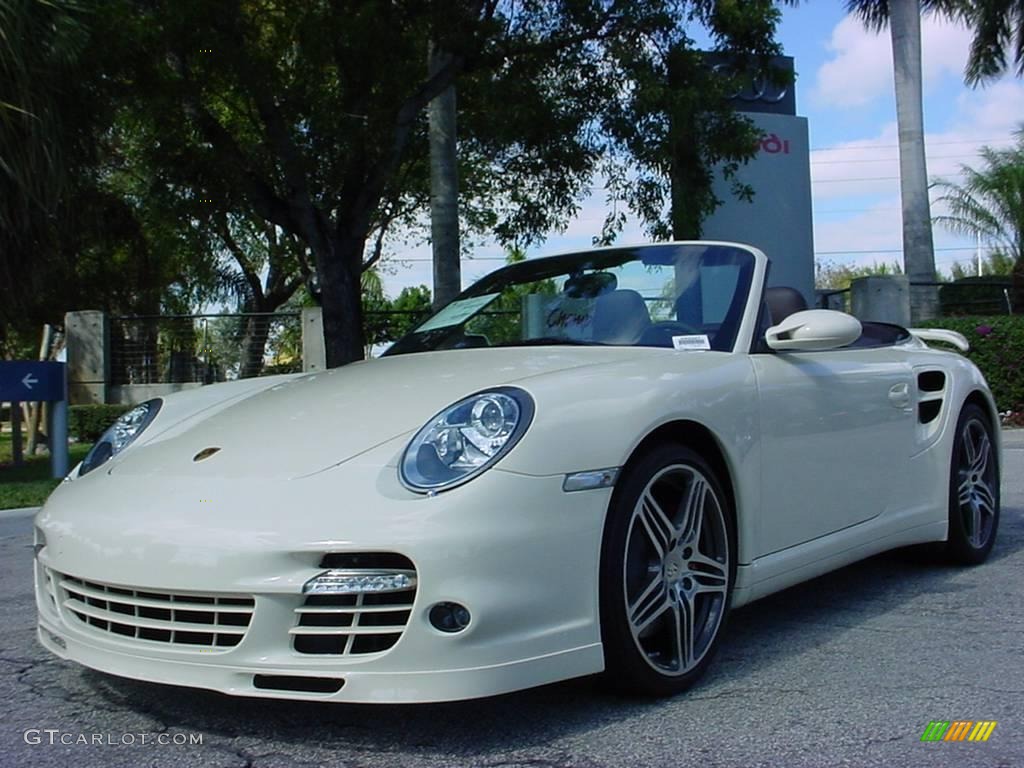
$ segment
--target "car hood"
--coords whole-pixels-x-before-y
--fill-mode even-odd
[[[458,350],[403,355],[358,363],[283,381],[202,419],[184,429],[171,428],[130,449],[112,462],[110,474],[209,477],[297,478],[345,462],[424,425],[431,416],[461,398],[485,388],[509,384],[545,374],[627,360],[653,351],[628,347],[572,347],[568,346]],[[211,447],[220,450],[197,462],[193,457]]]

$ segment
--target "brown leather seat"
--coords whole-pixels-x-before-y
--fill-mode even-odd
[[[765,301],[768,307],[772,324],[777,325],[787,317],[797,312],[808,309],[807,303],[802,293],[792,287],[779,286],[766,288]]]

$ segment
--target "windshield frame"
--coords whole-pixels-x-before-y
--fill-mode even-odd
[[[508,264],[485,275],[389,347],[383,354],[388,356],[454,349],[505,348],[562,344],[640,349],[665,349],[665,347],[633,344],[608,344],[567,339],[524,339],[518,344],[503,344],[486,347],[439,347],[435,345],[423,349],[421,336],[425,333],[437,333],[439,341],[457,332],[487,307],[486,303],[467,317],[457,322],[424,331],[420,331],[457,303],[498,292],[512,284],[539,281],[563,276],[578,270],[602,270],[624,265],[631,261],[647,261],[651,264],[670,264],[669,258],[650,260],[652,254],[660,251],[675,252],[682,248],[720,248],[740,251],[752,257],[750,269],[744,267],[736,290],[746,290],[746,303],[739,311],[731,346],[718,352],[748,352],[757,321],[768,263],[766,255],[754,246],[726,241],[673,241],[673,242],[615,246],[572,251]]]

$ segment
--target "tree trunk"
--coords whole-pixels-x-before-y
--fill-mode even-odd
[[[271,317],[265,315],[251,315],[243,319],[244,325],[242,344],[242,352],[239,378],[249,378],[259,376],[263,371],[265,349],[269,334]]]
[[[912,322],[916,323],[938,316],[938,287],[917,285],[912,283],[934,283],[936,278],[926,164],[923,121],[920,4],[918,0],[890,0],[890,29],[892,41],[899,144],[904,264],[904,270],[910,281],[910,305]]]
[[[361,286],[360,278],[365,238],[337,235],[327,238],[323,248],[314,249],[321,292],[321,303],[327,368],[333,368],[364,358]]]
[[[433,303],[435,310],[449,303],[461,290],[458,201],[458,186],[456,140],[456,89],[452,84],[432,100],[428,107],[431,198],[431,235],[433,258]],[[449,61],[450,56],[430,44],[427,66],[431,77]]]

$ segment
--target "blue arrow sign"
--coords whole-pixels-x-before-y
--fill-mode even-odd
[[[0,401],[15,401],[28,402],[45,401],[54,402],[66,399],[66,385],[65,364],[58,362],[0,361]]]

